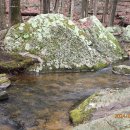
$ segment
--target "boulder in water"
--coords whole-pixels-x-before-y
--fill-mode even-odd
[[[27,22],[15,25],[9,29],[4,41],[5,50],[9,52],[26,53],[32,54],[37,56],[41,58],[41,63],[31,67],[32,71],[40,72],[61,71],[92,71],[97,70],[106,66],[115,61],[122,59],[124,53],[115,37],[105,29],[98,19],[94,15],[87,20],[90,20],[92,24],[91,24],[90,28],[84,30],[80,28],[67,18],[60,14],[42,14],[28,20]]]

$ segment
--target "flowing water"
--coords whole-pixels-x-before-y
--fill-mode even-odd
[[[64,73],[35,75],[33,74],[23,74],[12,77],[12,83],[11,87],[7,90],[9,94],[9,100],[0,103],[0,130],[72,130],[72,125],[69,119],[69,112],[73,107],[76,104],[93,93],[101,89],[110,88],[124,88],[130,86],[130,76],[114,75],[111,71],[111,67],[103,69],[97,72],[85,73]]]

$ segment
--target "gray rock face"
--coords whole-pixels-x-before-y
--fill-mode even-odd
[[[130,75],[130,66],[124,65],[119,65],[117,66],[113,66],[113,70],[112,68],[113,73],[117,74]]]
[[[6,74],[0,74],[0,89],[5,89],[10,86],[11,83]]]
[[[122,129],[129,130],[130,126],[129,124],[130,120],[130,100],[129,102],[130,96],[130,88],[125,88],[127,89],[119,90],[111,90],[113,89],[102,90],[91,96],[84,101],[78,106],[73,110],[70,113],[74,120],[72,121],[81,121],[79,125],[75,127],[74,126],[74,130],[109,130]],[[94,110],[95,111],[90,111],[90,110]],[[87,117],[91,115],[91,117]],[[76,118],[79,117],[81,118]],[[77,119],[79,120],[76,120]]]
[[[8,93],[5,91],[0,91],[0,101],[3,101],[8,99],[9,97],[8,98]]]
[[[5,38],[4,42],[5,50],[9,52],[13,52],[24,53],[28,52],[29,53],[39,57],[41,62],[30,69],[33,71],[39,72],[60,71],[65,71],[69,70],[76,71],[91,71],[96,70],[102,68],[106,66],[110,63],[114,62],[123,58],[122,55],[124,53],[120,47],[118,42],[114,36],[106,30],[95,16],[90,17],[88,20],[92,23],[89,29],[84,30],[79,28],[73,22],[62,15],[58,14],[42,14],[35,17],[24,23],[13,26],[8,32]],[[81,22],[85,22],[82,19]]]

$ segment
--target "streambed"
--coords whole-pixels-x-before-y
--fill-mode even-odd
[[[93,93],[101,89],[107,88],[111,88],[120,89],[130,86],[130,76],[116,75],[112,74],[111,67],[109,67],[96,72],[73,73],[61,73],[53,74],[55,73],[47,74],[42,74],[38,75],[34,74],[22,74],[12,77],[12,83],[11,87],[7,89],[10,97],[8,101],[0,102],[0,130],[71,130],[73,127],[69,119],[69,112],[73,107],[76,104]],[[125,64],[129,64],[128,60]]]

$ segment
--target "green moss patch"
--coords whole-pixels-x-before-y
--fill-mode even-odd
[[[92,113],[97,109],[95,108],[90,107],[92,108],[90,108],[88,107],[90,103],[94,101],[96,96],[98,95],[96,94],[94,94],[89,97],[76,108],[74,110],[70,111],[70,118],[75,126],[76,125],[83,123],[83,122],[91,119],[92,115]]]

